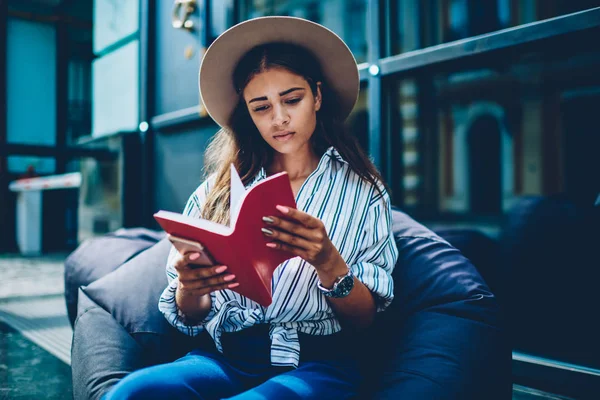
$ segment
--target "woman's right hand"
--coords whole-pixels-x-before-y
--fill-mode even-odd
[[[217,265],[204,265],[193,262],[199,258],[199,253],[191,252],[184,255],[180,255],[173,265],[177,272],[179,279],[179,289],[187,295],[201,296],[215,291],[229,288],[233,288],[239,285],[235,280],[235,275],[227,273],[227,266]]]
[[[209,312],[211,307],[211,300],[209,294],[212,292],[229,288],[233,288],[239,285],[235,280],[235,275],[227,273],[227,267],[220,265],[211,265],[199,264],[195,262],[199,257],[198,253],[191,252],[184,255],[180,254],[174,264],[174,267],[178,275],[179,281],[176,293],[176,304],[186,317],[188,324],[203,320]]]

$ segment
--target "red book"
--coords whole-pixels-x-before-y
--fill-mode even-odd
[[[287,172],[278,173],[256,184],[248,190],[245,189],[233,164],[231,170],[231,210],[230,227],[210,221],[162,210],[156,213],[154,217],[165,231],[175,237],[197,242],[204,246],[218,265],[228,266],[226,273],[234,274],[239,285],[232,289],[264,306],[270,305],[272,301],[272,276],[275,269],[286,260],[295,257],[292,253],[267,247],[266,244],[271,240],[260,231],[265,224],[261,217],[270,215],[284,218],[283,214],[276,209],[276,204],[292,208],[297,208]]]

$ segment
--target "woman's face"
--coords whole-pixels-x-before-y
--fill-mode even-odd
[[[256,75],[250,80],[243,92],[243,97],[251,117],[264,140],[276,151],[283,154],[293,154],[306,147],[310,148],[309,141],[316,127],[316,112],[321,108],[321,92],[319,86],[316,96],[312,92],[308,83],[303,77],[282,68],[273,68]]]

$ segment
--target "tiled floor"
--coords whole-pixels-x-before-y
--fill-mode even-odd
[[[72,399],[72,390],[70,364],[70,351],[72,331],[66,315],[66,307],[64,297],[64,254],[27,258],[11,255],[0,255],[0,344],[0,400],[9,399]]]

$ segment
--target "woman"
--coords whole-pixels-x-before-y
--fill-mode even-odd
[[[264,307],[230,290],[238,284],[226,266],[194,266],[198,253],[181,255],[172,249],[167,266],[169,283],[160,300],[159,307],[169,322],[186,334],[196,335],[206,330],[214,340],[218,352],[197,350],[172,363],[148,368],[129,375],[109,393],[108,398],[308,398],[347,398],[356,396],[360,380],[355,356],[360,347],[353,340],[353,334],[369,326],[377,310],[383,310],[393,299],[391,272],[399,254],[391,230],[390,200],[380,175],[352,137],[346,135],[341,126],[357,100],[359,79],[355,60],[342,40],[326,28],[305,20],[287,17],[264,17],[241,23],[221,35],[206,52],[200,70],[200,90],[205,107],[213,119],[222,127],[206,150],[208,179],[192,194],[183,213],[223,223],[229,222],[229,163],[234,163],[245,185],[249,187],[270,175],[286,170],[296,199],[297,209],[279,208],[286,220],[268,214],[263,217],[264,225],[256,232],[268,238],[267,246],[287,250],[297,256],[280,265],[273,275],[273,303]]]

